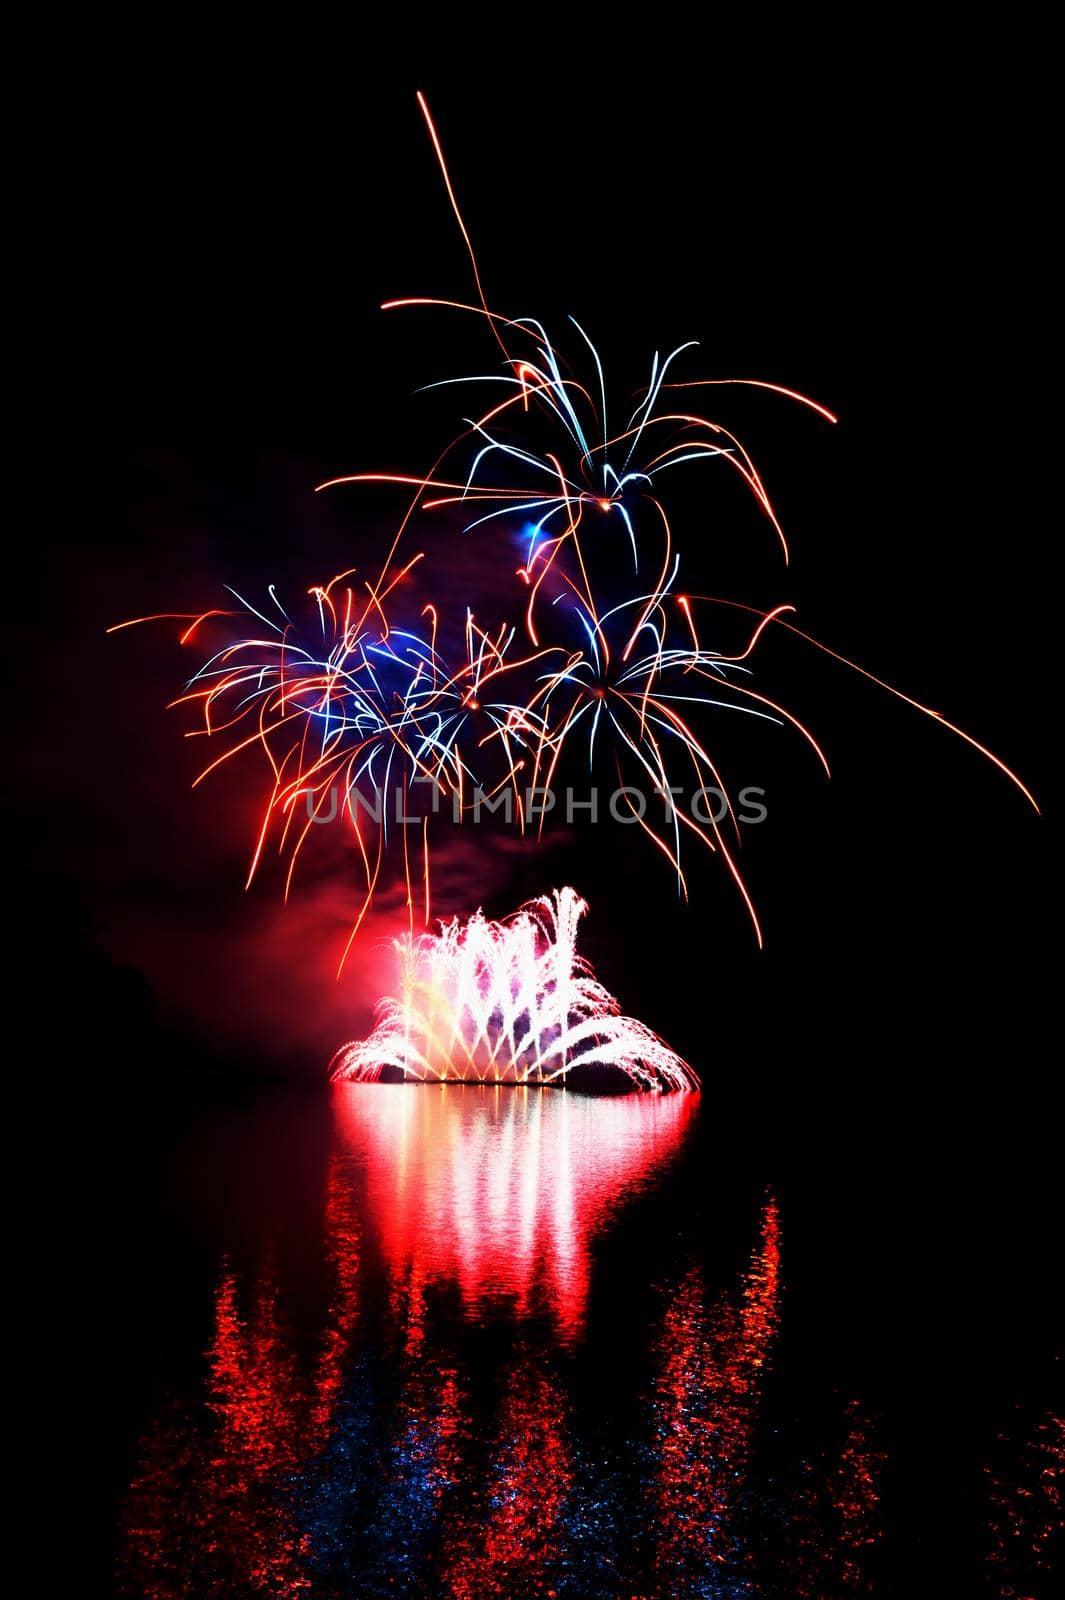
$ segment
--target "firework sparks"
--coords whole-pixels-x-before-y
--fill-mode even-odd
[[[373,900],[393,822],[401,838],[411,947],[417,915],[430,926],[430,817],[407,813],[418,785],[427,784],[456,822],[508,790],[506,817],[540,837],[548,806],[534,806],[533,794],[549,794],[573,757],[617,780],[634,819],[674,872],[680,894],[688,896],[681,843],[690,838],[720,857],[743,899],[760,945],[761,926],[738,864],[739,827],[730,794],[709,744],[714,718],[727,711],[788,727],[806,741],[827,774],[828,760],[808,728],[790,711],[753,686],[751,660],[764,629],[774,622],[942,724],[995,765],[1036,806],[1030,791],[1000,758],[947,719],[783,620],[789,604],[762,610],[680,592],[681,560],[659,483],[685,464],[738,474],[788,557],[784,532],[750,452],[723,422],[686,409],[680,391],[743,386],[794,402],[831,424],[834,413],[796,390],[760,379],[674,379],[675,363],[693,344],[653,357],[648,384],[625,405],[610,397],[602,357],[583,327],[571,318],[586,370],[579,376],[535,317],[506,318],[489,309],[470,236],[426,101],[420,106],[474,273],[477,304],[421,297],[387,301],[384,309],[426,305],[472,313],[490,330],[503,360],[494,370],[443,381],[463,393],[491,389],[490,404],[468,417],[425,474],[359,472],[321,484],[387,483],[407,491],[408,503],[374,582],[347,572],[311,589],[311,624],[294,624],[270,588],[268,605],[180,617],[184,645],[237,614],[252,630],[211,651],[177,703],[201,708],[201,733],[225,745],[196,782],[249,748],[265,753],[270,780],[248,874],[249,885],[272,838],[287,861],[285,895],[313,823],[340,815],[353,834],[365,892],[340,968]],[[444,508],[460,509],[494,578],[513,578],[513,612],[486,622],[476,592],[451,606],[437,591],[401,625],[393,619],[394,593],[426,556],[399,557],[407,532]],[[721,632],[697,607],[732,607],[757,619],[730,653],[703,643]],[[649,789],[664,802],[661,822],[652,822],[627,796]],[[720,819],[694,805],[709,787],[725,801]],[[413,849],[404,829],[420,824]]]
[[[694,1072],[645,1025],[621,1014],[619,1006],[576,952],[577,927],[587,905],[568,887],[536,901],[506,922],[490,922],[479,913],[468,921],[445,924],[439,934],[395,940],[400,979],[398,996],[382,1001],[376,1027],[368,1039],[345,1046],[333,1061],[334,1080],[373,1081],[390,1068],[415,1081],[462,1081],[482,1083],[562,1084],[575,1066],[615,1070],[641,1089],[696,1089]]]
[[[435,307],[475,314],[486,322],[503,357],[502,367],[429,386],[490,386],[495,392],[487,409],[464,419],[464,428],[439,454],[427,474],[354,473],[330,479],[319,489],[366,482],[391,483],[414,491],[388,555],[390,561],[414,514],[457,506],[471,511],[465,530],[521,526],[526,546],[516,576],[525,589],[524,625],[531,647],[556,651],[522,704],[507,711],[508,724],[533,736],[533,784],[545,773],[550,784],[566,746],[586,733],[589,767],[604,744],[620,782],[627,767],[666,800],[666,827],[657,830],[635,811],[634,818],[674,870],[680,893],[688,897],[681,857],[682,829],[722,858],[746,905],[759,946],[762,929],[733,852],[740,841],[732,803],[696,718],[700,712],[734,711],[794,728],[806,741],[829,776],[828,760],[808,728],[791,712],[751,686],[748,662],[765,627],[795,609],[787,604],[752,613],[759,619],[744,649],[731,655],[702,648],[691,597],[676,593],[680,567],[658,479],[688,462],[714,465],[737,471],[773,530],[787,562],[788,542],[761,475],[741,440],[719,420],[683,408],[671,398],[679,391],[744,387],[783,397],[835,424],[832,410],[794,389],[758,378],[673,379],[673,365],[696,341],[653,356],[648,384],[628,407],[609,406],[604,361],[583,326],[570,318],[588,356],[587,382],[573,373],[538,318],[503,316],[489,308],[472,244],[428,105],[417,96],[449,199],[473,266],[478,304],[421,296],[388,300],[382,308]],[[952,722],[790,624],[782,626],[948,728],[995,765],[1039,811],[1031,792],[1002,760]],[[674,803],[676,762],[723,795],[731,842],[715,820],[706,821]],[[619,535],[631,558],[635,594],[604,601],[603,590],[617,590]],[[651,585],[640,583],[656,540],[665,553]]]

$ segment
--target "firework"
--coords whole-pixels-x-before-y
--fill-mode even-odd
[[[415,514],[458,506],[470,512],[464,531],[521,527],[526,547],[515,575],[524,589],[523,622],[530,646],[550,657],[521,706],[509,706],[506,726],[522,730],[535,748],[531,783],[554,779],[565,748],[586,736],[589,767],[602,748],[623,786],[627,770],[665,799],[665,826],[656,828],[634,809],[633,818],[673,868],[681,895],[688,896],[681,856],[682,836],[690,834],[723,859],[742,896],[760,946],[762,929],[735,858],[739,835],[734,806],[697,720],[703,712],[734,711],[795,729],[830,776],[827,758],[807,727],[789,710],[752,687],[748,662],[765,627],[795,609],[786,603],[763,611],[739,606],[759,619],[743,647],[733,655],[704,648],[697,623],[696,605],[730,606],[733,602],[678,593],[680,561],[658,485],[662,476],[688,463],[711,465],[738,473],[774,531],[786,563],[790,555],[785,534],[753,458],[734,432],[712,417],[682,408],[677,391],[746,387],[787,398],[833,424],[838,420],[826,406],[794,389],[758,378],[672,379],[674,363],[695,341],[652,358],[649,382],[628,408],[609,405],[604,360],[581,324],[570,318],[588,359],[587,382],[575,374],[538,318],[502,316],[487,303],[475,253],[427,104],[419,93],[418,100],[473,271],[478,304],[420,296],[385,301],[383,308],[437,307],[475,314],[487,324],[503,359],[494,370],[443,380],[443,385],[493,389],[492,403],[465,422],[424,475],[359,472],[326,480],[320,490],[356,483],[391,483],[414,491],[388,554],[390,562]],[[1034,797],[1012,769],[956,724],[785,622],[790,631],[955,733],[995,765],[1038,811]],[[675,763],[695,775],[697,796],[709,781],[725,801],[724,828],[675,803]],[[617,599],[621,548],[632,566],[631,590]],[[510,546],[504,539],[494,547],[508,560]]]
[[[826,755],[797,716],[753,685],[751,661],[768,624],[785,628],[956,733],[1000,769],[1035,806],[1028,788],[998,757],[956,725],[783,620],[791,605],[760,610],[681,590],[681,558],[659,483],[689,465],[738,474],[788,557],[784,532],[750,452],[723,422],[685,408],[679,392],[744,385],[796,403],[832,423],[827,407],[792,389],[759,379],[675,380],[676,362],[692,344],[653,357],[648,384],[625,406],[610,397],[601,354],[581,325],[571,318],[585,370],[579,375],[536,317],[502,317],[487,304],[472,244],[427,105],[419,102],[473,270],[477,304],[421,297],[387,301],[385,307],[447,307],[474,314],[491,333],[501,359],[494,369],[443,381],[464,393],[491,390],[490,403],[467,417],[425,474],[360,472],[318,486],[377,482],[402,487],[410,496],[375,580],[346,572],[310,590],[310,622],[293,622],[270,588],[268,605],[182,619],[184,644],[236,614],[251,630],[210,651],[177,703],[198,705],[204,722],[196,731],[223,745],[196,782],[243,752],[258,748],[267,759],[268,785],[248,876],[250,884],[271,838],[287,861],[285,893],[313,823],[339,815],[351,830],[365,891],[340,967],[375,896],[390,833],[401,839],[409,935],[431,921],[430,820],[414,800],[420,784],[432,787],[432,813],[461,821],[507,790],[506,818],[540,836],[549,805],[536,805],[576,759],[615,778],[633,819],[673,870],[680,894],[688,896],[682,844],[690,838],[721,858],[742,896],[760,945],[762,929],[738,865],[739,829],[733,802],[710,744],[710,731],[721,712],[743,715],[794,729],[829,773]],[[443,508],[460,509],[485,565],[514,586],[511,615],[487,621],[476,592],[453,603],[434,591],[397,623],[395,591],[424,559],[423,549],[402,560],[400,544]],[[707,605],[748,612],[754,620],[731,652],[706,645],[720,634],[720,608],[707,626]],[[658,822],[628,798],[649,789],[664,802]],[[719,821],[695,804],[710,787],[725,803]]]
[[[550,651],[513,653],[516,629],[503,626],[490,635],[467,609],[462,657],[453,669],[437,647],[437,610],[431,603],[421,608],[419,632],[393,624],[386,612],[390,593],[421,558],[419,554],[389,579],[357,588],[349,571],[309,591],[309,615],[295,622],[270,586],[268,603],[260,610],[233,592],[240,610],[213,610],[191,618],[182,615],[181,644],[194,644],[204,624],[226,629],[227,641],[211,648],[171,707],[194,707],[201,723],[189,733],[224,745],[194,779],[194,788],[244,752],[264,756],[270,780],[246,878],[250,887],[271,838],[285,861],[285,898],[314,823],[341,820],[353,837],[365,884],[364,900],[341,960],[341,967],[373,898],[390,832],[401,837],[411,933],[416,911],[430,925],[429,825],[447,795],[451,814],[457,821],[508,782],[514,786],[518,822],[525,827],[519,775],[545,737],[545,719],[512,698],[496,698],[505,675],[552,656]],[[415,893],[411,851],[421,852],[421,892]],[[419,838],[412,848],[405,831],[414,824]],[[176,620],[172,615],[135,621]]]
[[[576,952],[577,927],[587,906],[570,887],[537,900],[506,922],[489,922],[480,912],[468,921],[446,923],[439,934],[395,940],[400,993],[381,1002],[376,1028],[366,1040],[345,1046],[333,1061],[333,1079],[371,1082],[390,1069],[416,1081],[461,1081],[481,1083],[562,1084],[575,1066],[614,1070],[642,1089],[692,1089],[698,1085],[693,1071],[646,1026],[621,1014],[619,1006]]]

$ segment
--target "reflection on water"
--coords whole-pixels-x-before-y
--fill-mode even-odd
[[[876,1444],[876,1429],[860,1402],[853,1399],[844,1403],[839,1443],[823,1451],[816,1462],[805,1464],[804,1481],[792,1518],[792,1571],[796,1600],[823,1600],[827,1596],[847,1597],[875,1593],[870,1571],[872,1559],[883,1532],[880,1514],[880,1480],[886,1457]]]
[[[213,1335],[208,1351],[204,1392],[191,1412],[170,1407],[147,1435],[141,1464],[130,1490],[124,1575],[128,1592],[152,1596],[295,1594],[303,1589],[301,1573],[306,1546],[298,1531],[294,1502],[278,1494],[276,1488],[327,1442],[340,1400],[356,1316],[359,1252],[352,1191],[334,1162],[329,1175],[323,1221],[334,1291],[327,1324],[309,1372],[299,1362],[280,1310],[277,1279],[269,1261],[255,1284],[242,1286],[226,1261],[222,1261],[214,1299]]]
[[[488,1470],[453,1499],[443,1530],[438,1592],[462,1600],[475,1600],[521,1592],[550,1592],[547,1575],[555,1569],[563,1550],[559,1516],[572,1490],[572,1462],[565,1403],[556,1380],[540,1364],[531,1350],[520,1350],[501,1395],[498,1420],[490,1445]]]
[[[779,1317],[780,1226],[777,1205],[770,1199],[762,1217],[760,1239],[737,1295],[725,1295],[708,1307],[698,1269],[689,1270],[672,1296],[656,1348],[657,1374],[654,1393],[656,1470],[653,1491],[656,1570],[665,1578],[664,1592],[696,1594],[713,1581],[714,1571],[725,1567],[739,1574],[747,1564],[738,1525],[747,1485],[753,1431]]]
[[[787,1218],[772,1193],[731,1219],[715,1210],[712,1229],[727,1237],[713,1256],[667,1185],[684,1158],[699,1103],[694,1097],[591,1099],[560,1091],[341,1085],[335,1094],[332,1144],[323,1166],[319,1234],[306,1242],[322,1281],[303,1301],[269,1236],[247,1261],[228,1251],[217,1260],[210,1327],[197,1368],[149,1422],[123,1512],[119,1592],[149,1598],[439,1596],[465,1600],[510,1596],[601,1597],[749,1596],[766,1600],[822,1600],[895,1591],[878,1586],[885,1456],[877,1415],[854,1394],[819,1399],[812,1439],[776,1386],[787,1314]],[[1018,1572],[1043,1572],[1060,1508],[1061,1424],[1038,1417],[1020,1440],[1006,1440],[990,1476],[994,1591],[1040,1595],[1038,1586],[1011,1589]],[[606,1298],[597,1292],[609,1240],[645,1241],[639,1263]]]
[[[336,1106],[343,1146],[353,1156],[362,1182],[360,1197],[394,1274],[413,1269],[432,1280],[455,1283],[467,1313],[492,1302],[508,1301],[519,1318],[538,1311],[553,1320],[562,1338],[579,1330],[587,1295],[590,1243],[614,1206],[634,1198],[677,1150],[697,1101],[689,1095],[633,1095],[601,1099],[527,1088],[338,1084]]]
[[[1000,1431],[995,1441],[994,1458],[986,1470],[989,1498],[989,1568],[995,1579],[995,1592],[1002,1596],[1050,1594],[1055,1572],[1060,1577],[1065,1549],[1065,1416],[1048,1411],[1033,1413],[1019,1407],[1009,1425]]]

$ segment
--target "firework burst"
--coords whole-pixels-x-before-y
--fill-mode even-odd
[[[621,1073],[640,1089],[692,1089],[698,1085],[694,1072],[645,1025],[621,1014],[620,1007],[576,951],[577,928],[587,905],[568,887],[533,902],[507,922],[491,922],[479,913],[468,921],[445,923],[438,935],[405,936],[394,942],[399,974],[398,994],[381,1002],[376,1026],[368,1039],[345,1046],[334,1059],[332,1076],[337,1080],[372,1081],[392,1070],[411,1080],[561,1085],[576,1066]]]
[[[365,888],[341,967],[373,899],[394,819],[401,842],[411,951],[416,919],[430,926],[430,820],[412,800],[423,783],[458,823],[507,790],[507,818],[540,837],[548,809],[531,798],[547,794],[573,757],[616,780],[633,816],[688,895],[681,844],[690,837],[722,859],[741,894],[760,945],[762,929],[738,866],[739,830],[731,797],[709,742],[714,718],[728,712],[790,727],[808,744],[827,773],[829,762],[807,727],[790,711],[753,686],[751,662],[760,636],[771,622],[813,645],[956,733],[1000,769],[1035,806],[1029,790],[999,758],[960,728],[784,620],[790,604],[763,611],[680,590],[681,562],[660,485],[682,466],[738,474],[788,558],[784,532],[750,452],[723,422],[685,408],[682,391],[744,386],[783,397],[834,423],[830,410],[791,388],[757,379],[675,380],[678,360],[692,344],[653,357],[647,386],[624,405],[609,399],[603,359],[582,326],[572,321],[583,370],[569,366],[539,319],[502,317],[488,307],[471,242],[427,105],[419,102],[473,270],[477,304],[420,297],[386,302],[386,307],[447,307],[474,314],[495,339],[496,369],[444,381],[464,393],[491,390],[490,404],[468,416],[425,474],[359,472],[318,486],[382,482],[403,489],[409,498],[375,580],[358,582],[350,571],[310,590],[311,622],[294,623],[271,591],[269,605],[182,619],[185,645],[216,618],[240,616],[251,630],[211,650],[178,701],[201,708],[200,733],[225,746],[196,781],[256,746],[265,754],[270,778],[248,876],[250,884],[271,838],[287,861],[285,893],[313,823],[339,815],[351,828]],[[460,512],[499,593],[499,577],[512,582],[513,609],[486,622],[476,592],[454,605],[435,592],[409,616],[393,594],[424,558],[424,549],[403,560],[399,547],[444,508]],[[720,609],[707,627],[705,606],[746,611],[754,620],[731,654],[704,643],[720,636]],[[725,803],[720,820],[675,797],[692,793],[698,798],[709,784]],[[664,801],[663,820],[655,824],[627,796],[649,788]]]

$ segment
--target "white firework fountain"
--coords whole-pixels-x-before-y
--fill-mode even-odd
[[[647,1026],[622,1014],[618,1003],[596,979],[588,963],[576,953],[577,927],[588,906],[571,887],[534,901],[505,922],[492,922],[478,912],[471,920],[446,922],[438,933],[393,940],[399,967],[399,993],[380,1002],[375,1029],[367,1039],[343,1046],[332,1063],[333,1079],[365,1082],[398,1076],[411,1081],[562,1085],[574,1068],[599,1069],[605,1080],[620,1072],[642,1090],[694,1090],[699,1082],[691,1068]]]

